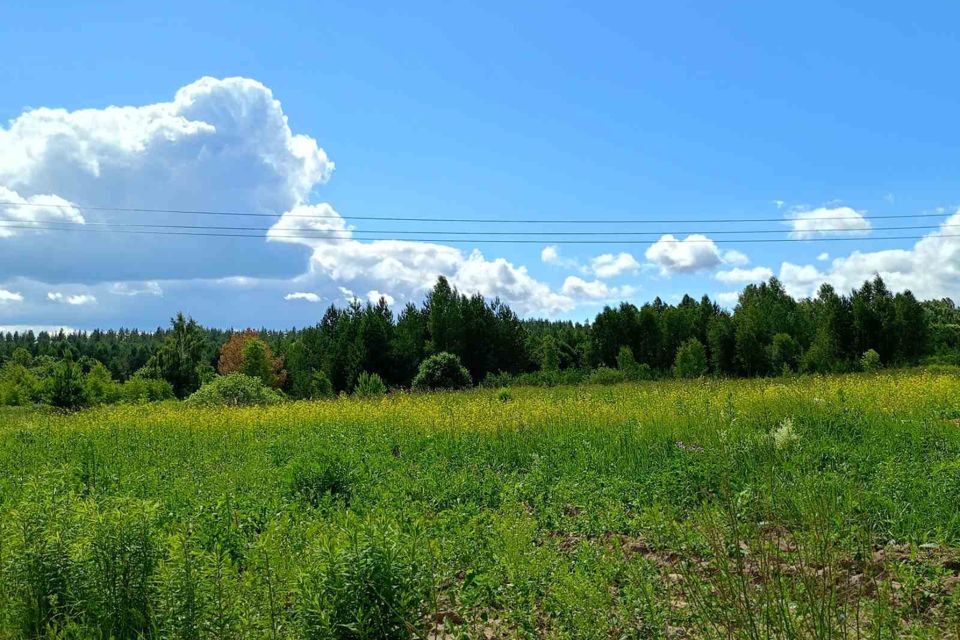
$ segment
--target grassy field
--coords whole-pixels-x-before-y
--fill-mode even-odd
[[[287,404],[256,409],[189,409],[178,403],[107,408],[63,416],[35,411],[0,412],[0,637],[125,638],[335,638],[960,637],[960,377],[946,374],[903,372],[872,376],[685,382],[490,391]]]

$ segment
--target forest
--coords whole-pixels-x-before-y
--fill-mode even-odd
[[[396,314],[383,298],[377,304],[353,302],[345,308],[330,306],[315,326],[283,331],[247,329],[240,331],[205,328],[181,313],[172,319],[170,327],[152,332],[125,329],[67,333],[6,333],[0,340],[0,405],[46,404],[68,408],[99,404],[186,398],[208,383],[230,387],[227,396],[257,400],[306,399],[353,393],[367,396],[405,388],[426,390],[472,386],[551,385],[586,382],[605,383],[666,377],[750,377],[805,373],[835,373],[920,364],[960,364],[960,309],[949,299],[919,301],[909,290],[893,295],[879,276],[845,295],[824,284],[814,299],[794,300],[777,279],[745,287],[731,313],[705,295],[699,300],[686,295],[675,305],[658,299],[639,307],[629,303],[605,307],[591,323],[521,319],[503,302],[460,293],[442,276],[420,306],[409,303]]]

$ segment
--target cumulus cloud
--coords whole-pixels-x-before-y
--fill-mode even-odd
[[[367,299],[370,303],[374,304],[378,303],[381,298],[383,298],[387,304],[391,306],[395,304],[395,299],[388,294],[376,290],[372,290],[367,293]]]
[[[23,302],[23,296],[20,292],[15,292],[0,288],[0,304],[8,303],[13,302]]]
[[[723,292],[717,293],[714,297],[717,302],[722,306],[729,308],[735,307],[739,300],[739,291],[733,291],[731,292]]]
[[[310,292],[293,292],[285,295],[284,300],[301,300],[313,303],[321,301],[322,297],[316,293]]]
[[[790,238],[809,239],[817,237],[844,235],[865,235],[870,231],[871,225],[861,212],[846,206],[838,207],[821,207],[813,210],[793,212],[788,221],[791,227]]]
[[[723,263],[732,266],[742,266],[749,263],[749,258],[742,252],[735,250],[729,250],[723,253],[722,258]]]
[[[75,306],[87,305],[96,303],[96,297],[89,294],[74,294],[70,295],[59,292],[49,292],[47,295],[47,299],[54,302],[63,303]]]
[[[706,236],[699,234],[691,234],[681,240],[670,234],[665,234],[645,251],[645,258],[660,268],[661,274],[666,275],[677,273],[689,273],[709,269],[719,265],[724,261],[715,243]]]
[[[25,111],[0,130],[0,201],[77,205],[81,208],[3,207],[2,216],[35,225],[39,221],[84,222],[127,222],[131,215],[83,208],[79,206],[209,209],[282,213],[306,201],[314,188],[328,179],[335,166],[314,138],[291,131],[281,105],[265,85],[247,78],[203,78],[178,90],[171,101],[145,105],[75,110],[41,108]],[[186,236],[132,236],[115,233],[63,232],[31,232],[30,242],[15,242],[10,229],[0,232],[0,270],[42,278],[49,282],[146,280],[227,276],[245,272],[259,276],[295,275],[302,267],[302,253],[254,241],[228,241]],[[210,224],[209,218],[185,215],[166,215],[165,223]],[[216,252],[230,255],[227,260],[211,260],[211,242],[219,243]],[[138,213],[135,222],[158,222],[157,217]]]
[[[30,230],[40,230],[43,223],[64,223],[83,224],[84,219],[79,210],[69,202],[59,196],[47,194],[24,196],[12,190],[0,185],[0,238],[9,238]],[[0,149],[0,157],[4,153]]]
[[[717,272],[714,277],[721,282],[729,284],[746,284],[766,281],[773,276],[773,271],[766,267],[760,267],[758,266],[751,269],[735,268],[729,270]]]
[[[589,272],[600,278],[614,278],[629,273],[634,273],[640,270],[641,266],[631,253],[621,252],[615,255],[611,253],[603,254],[590,259]]]
[[[561,293],[572,298],[599,301],[609,301],[615,299],[623,299],[635,294],[635,289],[629,286],[613,287],[599,280],[586,281],[576,276],[567,276],[561,288]]]
[[[828,283],[840,291],[848,291],[860,286],[865,281],[879,274],[893,292],[909,289],[920,298],[960,297],[960,237],[950,229],[960,224],[960,210],[944,222],[940,229],[925,236],[908,249],[892,249],[870,252],[855,251],[847,256],[833,259],[828,268],[820,269],[812,265],[801,265],[785,262],[781,265],[780,276],[788,293],[796,297],[808,297],[814,295],[821,284]]]
[[[818,255],[816,259],[819,261],[825,261],[829,260],[830,256],[828,252],[823,252],[819,254]]]
[[[565,293],[532,276],[524,265],[439,243],[396,240],[366,241],[354,237],[351,226],[329,203],[311,203],[314,190],[328,180],[335,165],[313,137],[292,131],[281,105],[267,86],[247,78],[203,78],[178,90],[171,100],[142,106],[117,106],[76,110],[39,108],[23,112],[0,131],[0,199],[45,206],[4,208],[3,214],[33,226],[42,221],[85,223],[87,233],[0,232],[0,271],[32,281],[41,300],[47,290],[64,308],[84,306],[87,320],[109,320],[108,309],[142,307],[161,323],[171,314],[170,299],[181,303],[190,295],[208,308],[219,308],[242,288],[245,296],[263,295],[264,301],[301,293],[336,298],[339,288],[353,292],[389,292],[392,300],[419,300],[442,274],[464,292],[499,298],[525,314],[557,314],[593,300],[596,288],[573,287]],[[132,216],[93,207],[264,212],[278,215],[263,241],[179,236],[135,236],[100,232],[99,223],[125,221]],[[611,277],[636,271],[638,263],[629,253],[600,255],[583,267],[589,275]],[[162,220],[197,225],[212,223],[200,215],[167,214]],[[541,258],[546,262],[561,260],[558,253],[545,250]],[[136,222],[158,222],[157,215],[140,213]],[[106,295],[111,295],[111,305],[91,306]],[[6,313],[3,320],[33,319]]]

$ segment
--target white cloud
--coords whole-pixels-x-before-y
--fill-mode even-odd
[[[819,261],[825,261],[829,260],[830,256],[828,252],[823,252],[819,254],[818,255],[816,259]]]
[[[733,307],[739,302],[739,292],[734,291],[732,292],[723,292],[715,294],[715,300],[722,306],[729,308]]]
[[[607,301],[616,299],[621,300],[631,296],[635,293],[635,289],[629,286],[617,287],[612,287],[599,280],[586,281],[576,276],[567,276],[561,288],[561,293],[572,298],[584,300]]]
[[[742,266],[749,263],[749,258],[742,252],[735,250],[728,250],[722,254],[722,261],[726,264],[734,266]]]
[[[717,272],[714,276],[719,281],[729,284],[741,283],[744,284],[762,282],[767,280],[773,276],[773,271],[766,267],[760,267],[758,266],[751,269],[735,268],[729,270]]]
[[[284,300],[301,300],[313,303],[321,301],[322,297],[316,293],[310,292],[293,292],[285,295]]]
[[[69,295],[58,292],[48,292],[47,296],[48,300],[55,302],[63,303],[75,306],[87,305],[96,303],[96,297],[89,294],[77,294]]]
[[[388,305],[392,307],[395,303],[395,299],[390,295],[376,290],[372,290],[367,293],[367,300],[371,303],[376,305],[379,301],[382,297]]]
[[[0,289],[0,304],[12,302],[23,302],[23,296],[20,292],[15,292],[4,289]]]
[[[789,237],[801,239],[808,239],[819,237],[841,235],[864,235],[870,231],[871,225],[861,212],[846,206],[837,207],[822,207],[807,211],[794,211],[788,220],[792,230]]]
[[[134,297],[142,295],[159,296],[163,296],[163,290],[159,283],[155,281],[149,281],[145,282],[120,282],[114,283],[109,287],[109,292],[115,295],[130,297]]]
[[[721,264],[723,260],[715,243],[706,236],[699,234],[692,234],[680,241],[672,235],[668,234],[663,236],[646,250],[645,257],[660,268],[662,275],[668,275],[674,273],[689,273],[709,269]]]
[[[523,314],[557,314],[592,301],[590,289],[579,288],[569,295],[532,276],[524,265],[438,243],[395,240],[370,241],[354,238],[349,224],[327,203],[310,204],[312,193],[330,177],[335,165],[312,137],[292,132],[279,100],[260,82],[244,78],[203,78],[178,90],[170,101],[140,106],[119,106],[72,111],[43,108],[26,111],[0,129],[0,182],[11,201],[27,201],[48,207],[19,207],[12,214],[29,222],[58,220],[88,224],[88,232],[98,223],[124,221],[132,217],[81,206],[274,212],[281,216],[266,234],[267,242],[155,236],[147,243],[114,233],[30,233],[29,242],[0,236],[0,273],[13,273],[54,295],[48,299],[71,306],[92,305],[99,296],[118,296],[98,308],[96,319],[108,321],[110,308],[150,307],[150,317],[164,322],[191,291],[207,306],[238,287],[249,297],[264,291],[265,300],[305,291],[334,300],[339,288],[352,292],[387,292],[398,301],[420,299],[442,274],[464,292],[500,298]],[[581,268],[586,274],[613,276],[636,271],[636,259],[626,254],[598,256]],[[201,216],[137,214],[138,223],[171,219],[188,224],[211,224]],[[564,261],[554,249],[541,254],[544,261]],[[311,251],[305,267],[303,246]]]
[[[590,259],[589,272],[594,275],[600,278],[612,278],[620,276],[627,273],[634,273],[641,269],[640,264],[631,253],[622,252],[615,255],[611,253],[603,254]]]
[[[84,223],[84,218],[74,206],[63,198],[53,195],[34,195],[25,197],[10,189],[0,186],[0,238],[9,238],[22,233],[26,230],[39,229],[43,223]],[[7,204],[9,203],[26,203],[24,204]]]
[[[923,237],[909,249],[892,249],[870,252],[855,251],[848,256],[833,259],[828,268],[821,271],[812,265],[800,265],[784,262],[781,267],[780,277],[789,293],[796,297],[813,296],[822,283],[830,283],[839,291],[846,292],[858,287],[865,281],[879,274],[892,291],[910,290],[920,298],[950,297],[960,300],[960,237],[950,228],[960,224],[960,210],[944,222],[940,229]]]

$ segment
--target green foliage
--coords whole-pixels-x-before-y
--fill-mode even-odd
[[[201,406],[239,406],[266,405],[278,403],[283,399],[281,394],[263,383],[261,379],[242,374],[236,373],[218,377],[191,395],[186,401],[190,404]]]
[[[612,385],[622,383],[627,381],[627,375],[622,371],[602,366],[592,372],[586,379],[587,384],[600,385]]]
[[[304,637],[338,640],[399,640],[409,638],[411,628],[416,628],[421,615],[425,586],[423,576],[425,567],[419,564],[413,550],[399,541],[394,533],[377,531],[368,526],[351,533],[321,541],[306,558],[307,565],[302,579],[296,606]]]
[[[626,346],[622,346],[618,354],[617,361],[617,369],[623,373],[628,380],[636,381],[653,379],[653,372],[649,365],[645,363],[638,363],[634,357],[632,350]]]
[[[347,501],[349,500],[354,479],[351,471],[347,465],[338,459],[328,456],[320,456],[316,459],[302,460],[292,466],[287,482],[289,495],[297,498],[314,507],[318,507],[325,497]]]
[[[356,396],[368,398],[383,396],[387,393],[387,387],[380,376],[375,373],[361,372],[357,380],[354,392]]]
[[[84,383],[84,390],[86,401],[93,405],[100,404],[107,404],[116,402],[121,398],[122,394],[120,385],[113,381],[112,377],[108,369],[101,362],[96,362],[87,374]]]
[[[770,345],[768,349],[768,356],[772,372],[779,373],[785,371],[796,371],[799,363],[800,347],[796,340],[788,334],[784,333],[777,333],[773,337]]]
[[[268,353],[267,344],[258,338],[254,338],[249,340],[243,345],[242,356],[241,372],[248,376],[260,379],[264,385],[270,386],[274,386],[274,364]]]
[[[503,388],[498,390],[497,395],[498,400],[503,403],[507,403],[513,399],[513,397],[509,389]]]
[[[543,339],[541,343],[541,370],[545,372],[553,372],[560,370],[560,357],[559,350],[556,339],[551,335],[547,334]]]
[[[26,406],[42,400],[42,391],[41,382],[33,372],[25,366],[15,361],[11,361],[0,368],[0,405],[13,406]]]
[[[165,380],[140,377],[133,377],[121,385],[120,396],[124,402],[137,404],[141,403],[162,401],[175,398],[172,386]]]
[[[321,371],[313,371],[310,377],[309,391],[307,397],[315,399],[332,397],[334,394],[332,384],[325,372]]]
[[[676,354],[673,371],[676,377],[681,378],[694,378],[706,375],[708,368],[706,352],[702,343],[695,338],[690,338],[679,347]]]
[[[66,409],[77,409],[85,405],[88,401],[84,385],[83,375],[79,366],[71,360],[65,359],[55,365],[51,375],[45,380],[45,396],[48,403],[54,407]]]
[[[412,385],[415,390],[424,391],[466,388],[472,384],[472,380],[468,371],[461,363],[458,357],[450,353],[440,352],[429,357],[421,364]]]
[[[957,623],[954,565],[960,556],[960,523],[956,516],[960,464],[960,378],[953,369],[690,383],[667,379],[655,384],[528,388],[503,401],[498,390],[442,394],[395,394],[377,402],[305,402],[242,410],[189,410],[174,402],[135,408],[103,406],[76,413],[4,408],[0,441],[0,638],[233,638],[528,637],[567,638],[660,637],[667,628],[695,637],[713,628],[733,638],[863,637],[949,637]]]
[[[201,366],[205,350],[203,330],[192,318],[185,318],[181,312],[171,320],[171,330],[157,351],[154,362],[148,365],[157,370],[162,378],[170,383],[176,396],[182,398],[188,395],[200,387],[203,368]]]
[[[860,360],[860,367],[865,372],[875,372],[882,368],[881,358],[878,352],[872,349],[868,349],[862,356]]]

